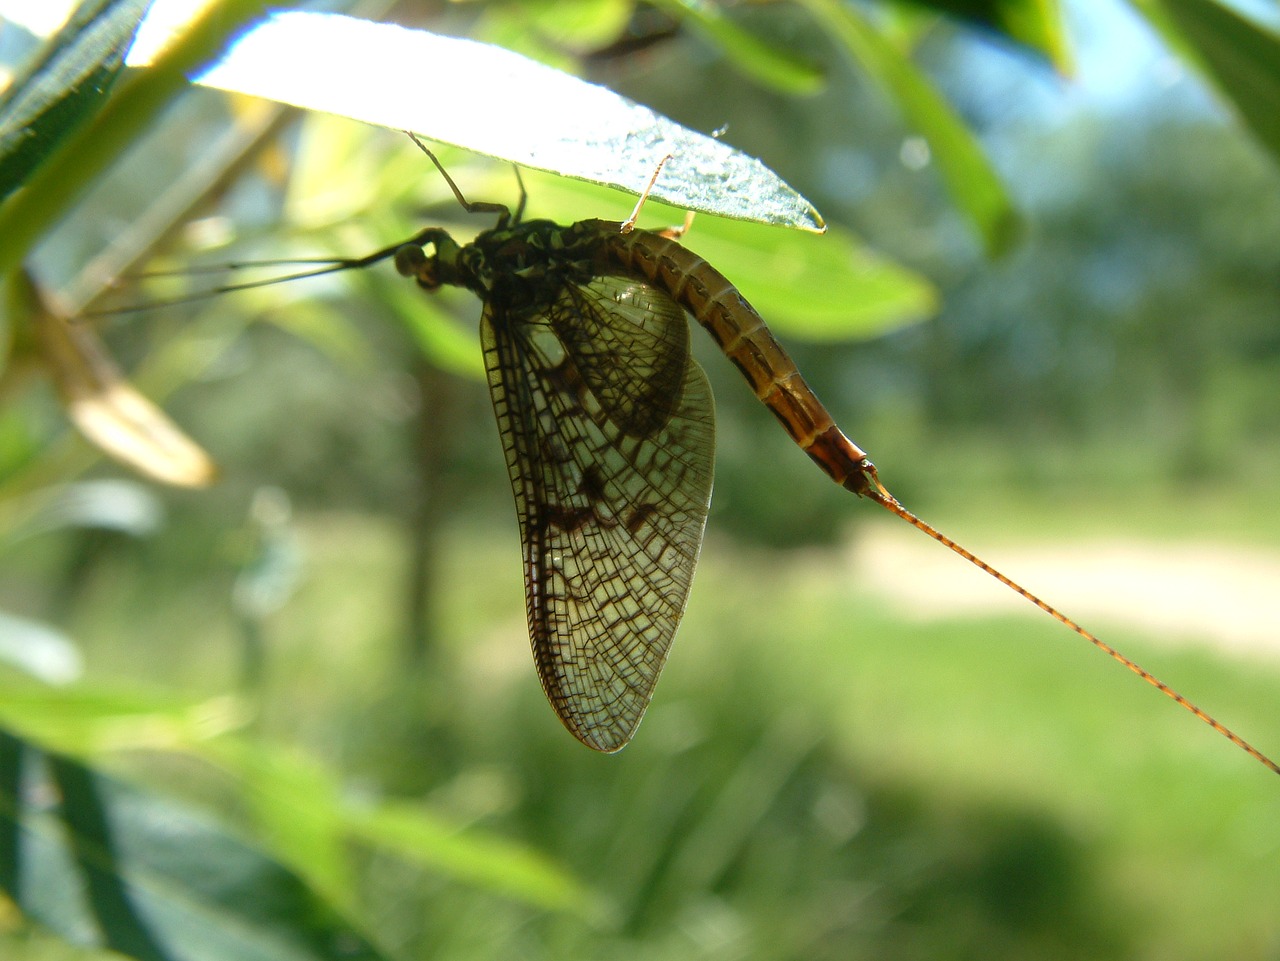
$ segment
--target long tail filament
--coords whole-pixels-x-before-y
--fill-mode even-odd
[[[985,572],[1024,598],[1128,669],[1194,715],[1200,720],[1275,773],[1280,774],[1280,765],[1160,679],[1082,627],[1073,620],[905,508],[875,480],[875,487],[863,494]]]

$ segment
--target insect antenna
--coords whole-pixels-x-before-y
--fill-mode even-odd
[[[391,258],[401,247],[418,242],[421,235],[402,241],[357,258],[290,258],[228,263],[214,266],[142,272],[135,277],[154,277],[196,275],[271,266],[314,265],[308,269],[264,279],[223,284],[192,293],[160,298],[122,306],[90,310],[79,315],[83,317],[114,316],[159,308],[200,302],[223,294],[258,288],[355,269],[361,269]]]
[[[426,228],[413,237],[382,248],[362,257],[350,258],[288,258],[226,263],[212,266],[141,272],[133,276],[141,278],[189,276],[264,267],[309,266],[303,270],[258,280],[227,283],[192,293],[160,298],[122,306],[85,311],[80,316],[88,318],[120,315],[158,308],[196,303],[224,294],[351,270],[362,269],[391,258],[403,247],[413,245],[421,246],[440,233],[437,228]],[[514,170],[520,190],[520,197],[514,216],[506,205],[494,202],[474,202],[467,199],[434,153],[413,132],[406,132],[410,138],[438,169],[460,205],[469,213],[498,213],[500,227],[519,221],[526,204],[527,192],[518,167]]]
[[[167,269],[154,269],[128,273],[130,279],[142,280],[158,278],[196,276],[267,267],[281,267],[311,265],[328,266],[341,262],[344,258],[317,257],[315,258],[273,258],[243,261],[231,261],[213,264],[185,266]],[[290,275],[278,279],[289,279]]]
[[[1183,695],[1132,660],[1106,643],[1060,611],[1000,571],[905,508],[876,479],[875,487],[863,494],[991,576],[1106,654],[1191,713],[1207,725],[1275,773],[1280,774],[1280,765]]]

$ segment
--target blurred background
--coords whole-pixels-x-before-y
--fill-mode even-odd
[[[652,707],[632,746],[610,758],[577,746],[547,708],[530,662],[512,500],[473,341],[480,305],[465,293],[428,299],[383,268],[110,318],[94,327],[124,370],[218,465],[218,483],[194,491],[151,483],[75,436],[55,391],[17,335],[0,389],[0,715],[10,727],[219,817],[297,870],[397,958],[1280,958],[1280,797],[1272,775],[1187,714],[963,561],[832,485],[800,454],[698,329],[692,334],[718,400],[717,486],[691,603]],[[1280,751],[1280,516],[1280,162],[1221,95],[1132,8],[1110,0],[1068,0],[1052,43],[1018,43],[990,22],[879,2],[857,9],[916,64],[971,131],[1007,197],[1009,214],[977,219],[874,71],[850,58],[817,2],[719,4],[733,24],[813,71],[804,93],[752,76],[740,52],[668,3],[402,3],[387,15],[441,33],[493,41],[581,74],[762,159],[818,206],[849,259],[893,271],[896,307],[871,312],[853,272],[819,289],[830,316],[815,325],[780,308],[775,327],[807,378],[904,504],[1105,638],[1272,755]],[[362,255],[432,222],[467,223],[429,165],[402,135],[193,89],[176,103],[27,259],[43,288],[62,291],[168,187],[215,154],[207,180],[146,245],[148,270],[269,257]],[[533,216],[625,218],[633,199],[527,173]],[[454,149],[442,158],[469,197],[515,202],[510,167]],[[21,959],[93,956],[0,914],[0,954]],[[715,264],[761,306],[795,297],[784,273]],[[483,79],[434,76],[424,65],[423,97]],[[131,302],[173,293],[148,282],[120,295]],[[0,49],[17,60],[23,31],[7,24]],[[1245,11],[1275,28],[1277,7],[1262,2]],[[765,250],[778,229],[749,227]]]

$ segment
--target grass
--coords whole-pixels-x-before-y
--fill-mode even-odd
[[[1273,816],[1276,804],[1274,777],[1207,728],[1046,618],[942,622],[921,626],[902,625],[835,582],[816,589],[793,582],[784,589],[786,609],[745,618],[768,675],[795,686],[792,698],[828,713],[843,750],[858,758],[868,781],[910,786],[947,803],[1009,806],[1045,817],[1097,865],[1093,891],[1124,906],[1139,943],[1155,957],[1250,957],[1280,937],[1272,893],[1280,890],[1280,824]],[[1275,754],[1280,715],[1275,696],[1280,667],[1225,659],[1200,650],[1168,650],[1155,639],[1108,632],[1113,642]],[[743,585],[740,570],[734,574],[744,598],[768,596],[763,580]],[[826,638],[826,643],[778,646],[777,638]]]
[[[711,539],[671,664],[635,743],[614,759],[591,755],[565,736],[537,690],[526,647],[514,532],[453,529],[447,541],[438,651],[428,677],[407,677],[397,657],[401,536],[391,524],[357,515],[313,515],[300,523],[309,572],[296,598],[265,624],[268,650],[259,733],[323,759],[363,790],[421,800],[433,811],[526,843],[562,864],[600,895],[602,910],[588,917],[544,912],[407,865],[386,852],[361,852],[357,901],[374,931],[408,957],[685,958],[1262,958],[1280,945],[1280,831],[1274,778],[1217,735],[1057,625],[1034,613],[995,619],[906,623],[850,579],[835,552],[756,552]],[[155,577],[172,587],[174,564],[158,575],[136,559],[100,567],[83,590],[71,630],[87,644],[94,676],[201,693],[224,691],[236,678],[236,633],[197,583],[155,594]],[[1104,636],[1265,748],[1277,749],[1280,668],[1101,628]],[[1194,526],[1201,536],[1238,536],[1239,527],[1219,525],[1214,502],[1191,500],[1171,522],[1154,512],[1133,533],[1159,540]],[[1103,524],[1097,503],[1054,501],[1054,534]],[[929,516],[972,531],[989,517],[971,498],[930,504]],[[1025,539],[1016,522],[1050,514],[1044,501],[1010,501],[992,540]]]

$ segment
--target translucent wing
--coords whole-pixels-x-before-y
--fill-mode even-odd
[[[514,317],[493,304],[486,305],[481,332],[489,384],[514,491],[525,558],[527,612],[534,658],[545,692],[566,727],[585,744],[600,751],[615,752],[630,740],[648,705],[684,609],[700,549],[711,490],[714,449],[714,405],[705,375],[689,354],[689,328],[681,308],[659,289],[623,278],[605,277],[563,288],[545,312]]]

